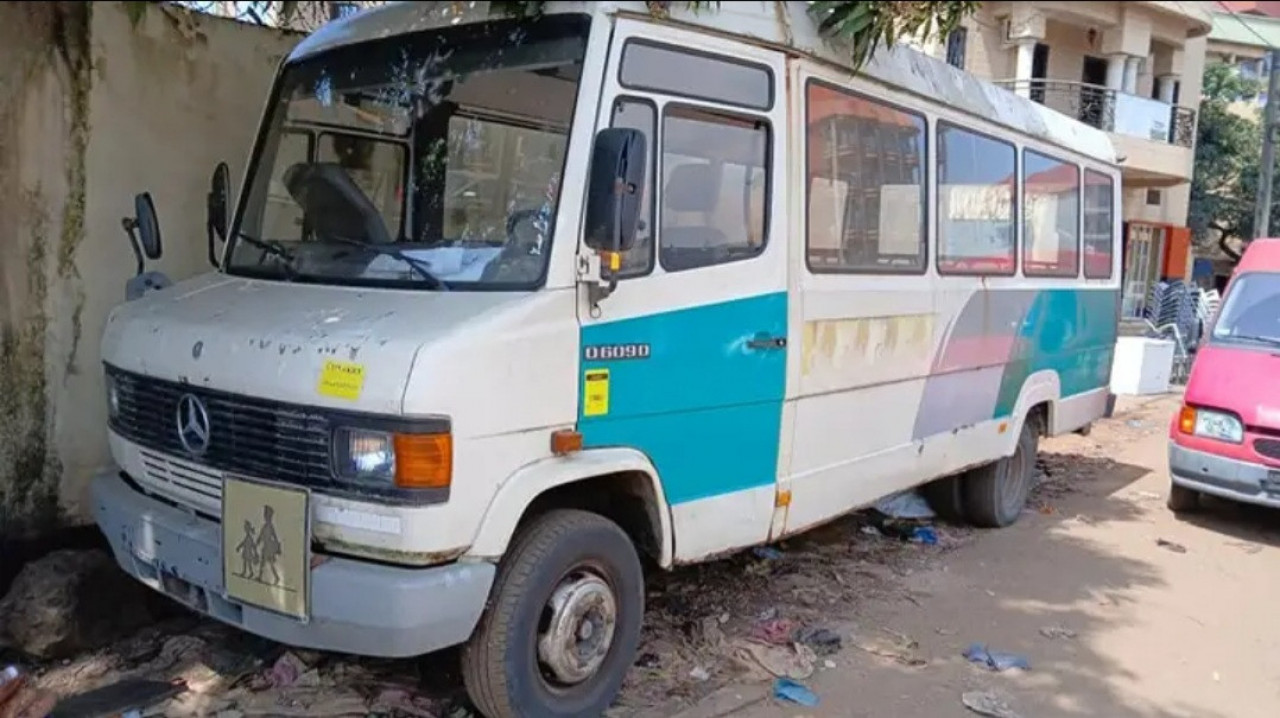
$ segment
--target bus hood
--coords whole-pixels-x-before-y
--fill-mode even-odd
[[[117,307],[107,321],[102,344],[103,361],[120,369],[162,379],[289,403],[392,415],[402,414],[405,389],[418,349],[466,326],[499,306],[517,301],[521,295],[489,292],[446,292],[368,289],[256,280],[208,274]],[[333,362],[359,367],[363,380],[357,397],[321,389],[321,373]]]

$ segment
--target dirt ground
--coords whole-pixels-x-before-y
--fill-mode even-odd
[[[1280,592],[1280,571],[1268,567],[1280,552],[1280,514],[1216,501],[1187,520],[1175,519],[1163,505],[1167,484],[1165,431],[1178,396],[1123,402],[1116,418],[1099,423],[1089,437],[1073,435],[1041,442],[1039,487],[1019,524],[1003,531],[977,531],[929,521],[892,521],[871,510],[780,545],[650,578],[643,648],[610,718],[816,717],[934,718],[973,715],[961,702],[964,694],[1006,704],[1003,718],[1102,716],[1109,718],[1245,718],[1274,715],[1280,694],[1280,625],[1271,606]],[[147,712],[151,715],[283,716],[398,715],[444,718],[475,716],[462,693],[454,651],[415,661],[374,661],[291,650],[188,616],[177,616],[107,650],[38,668],[40,684],[67,695],[135,676],[187,679],[188,692]],[[964,650],[973,643],[1022,656],[1031,667],[997,672],[966,660]],[[778,675],[789,676],[820,698],[816,708],[780,701],[772,695]]]
[[[1060,437],[1041,444],[1041,460],[1050,472],[1038,495],[1038,508],[1008,530],[979,533],[974,540],[950,552],[930,556],[925,567],[902,576],[900,586],[912,600],[872,597],[859,601],[845,632],[873,634],[885,628],[919,642],[913,654],[923,665],[910,666],[856,649],[841,651],[834,669],[822,670],[805,683],[821,700],[814,709],[775,700],[760,685],[735,684],[683,715],[753,718],[807,716],[926,718],[973,715],[962,704],[963,693],[982,690],[1003,700],[1011,716],[1042,718],[1097,715],[1112,718],[1249,718],[1275,715],[1280,699],[1280,622],[1276,619],[1276,597],[1280,595],[1280,513],[1213,500],[1195,517],[1176,519],[1164,506],[1167,483],[1166,430],[1179,401],[1177,396],[1148,401],[1097,427],[1090,437]],[[967,661],[962,654],[973,642],[1025,656],[1032,669],[996,672]]]

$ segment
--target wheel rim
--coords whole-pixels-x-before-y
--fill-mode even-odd
[[[1005,466],[1005,474],[1000,484],[1000,497],[1002,510],[1006,517],[1011,517],[1020,512],[1029,492],[1030,472],[1028,463],[1028,455],[1020,442],[1014,454]]]
[[[612,645],[618,617],[618,601],[609,583],[591,570],[581,569],[569,573],[554,590],[544,610],[545,619],[538,637],[538,659],[556,684],[571,686],[582,683],[597,673],[604,662]]]

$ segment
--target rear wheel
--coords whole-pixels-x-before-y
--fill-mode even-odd
[[[618,525],[597,514],[575,510],[555,510],[533,520],[516,538],[501,564],[491,600],[475,634],[462,650],[463,678],[472,701],[486,718],[600,716],[616,697],[637,650],[644,607],[643,573],[634,544]]]
[[[1029,417],[1024,423],[1014,454],[982,467],[972,470],[964,479],[964,503],[967,517],[974,525],[985,528],[1001,528],[1009,526],[1016,522],[1027,504],[1034,483],[1034,469],[1038,448],[1038,427],[1033,417]]]
[[[1200,493],[1194,490],[1176,484],[1171,482],[1167,501],[1167,505],[1170,510],[1176,513],[1181,513],[1194,511],[1200,507]]]
[[[967,521],[963,499],[964,488],[963,475],[953,475],[934,480],[924,485],[921,492],[935,513],[945,521],[955,524],[962,524]]]

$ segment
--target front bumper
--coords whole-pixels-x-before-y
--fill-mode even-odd
[[[1173,484],[1203,493],[1235,501],[1275,508],[1280,508],[1280,469],[1269,468],[1265,465],[1218,456],[1213,454],[1183,447],[1170,439],[1169,448],[1169,465]]]
[[[413,657],[461,643],[469,638],[483,610],[496,572],[493,563],[462,563],[430,568],[402,568],[334,557],[311,569],[311,619],[305,623],[226,598],[223,588],[220,525],[143,494],[115,473],[96,476],[92,486],[92,506],[97,524],[105,534],[121,567],[141,582],[209,616],[249,632],[292,646],[378,657]]]

